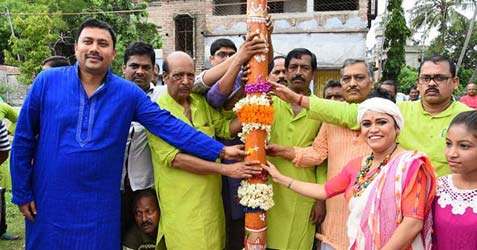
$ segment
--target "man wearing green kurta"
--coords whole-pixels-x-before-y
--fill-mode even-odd
[[[13,135],[16,127],[16,123],[18,119],[18,113],[8,104],[4,102],[0,102],[0,120],[6,119],[10,121],[10,125],[7,130],[12,135]]]
[[[454,63],[445,57],[441,56],[435,56],[424,59],[419,69],[418,88],[422,99],[418,101],[406,102],[398,102],[398,105],[403,115],[406,125],[399,136],[398,141],[403,148],[410,150],[417,150],[425,152],[429,157],[438,177],[451,173],[444,154],[447,130],[451,121],[457,114],[471,109],[461,103],[453,101],[452,92],[458,88],[459,79],[456,75],[456,68]],[[309,108],[310,111],[309,116],[324,122],[346,126],[356,130],[359,126],[356,119],[358,105],[325,100],[314,97],[309,98],[305,97],[300,103],[302,107]],[[277,94],[284,98],[289,102],[297,102],[300,97],[291,91],[282,88],[277,90]]]
[[[164,240],[168,250],[197,250],[222,250],[225,245],[225,229],[224,212],[221,197],[221,174],[238,178],[246,178],[260,172],[260,168],[249,166],[257,162],[240,162],[228,165],[205,161],[195,157],[184,154],[161,139],[148,133],[148,137],[154,168],[155,185],[161,210],[157,242]],[[167,85],[169,91],[157,101],[161,107],[168,110],[173,115],[211,137],[219,136],[223,138],[230,138],[241,130],[241,125],[237,119],[227,120],[218,112],[209,106],[203,96],[190,93],[194,78],[194,65],[191,57],[182,52],[174,52],[169,55],[164,64],[163,78]]]
[[[271,249],[311,249],[313,244],[315,231],[315,226],[310,220],[310,214],[315,203],[314,199],[308,198],[293,192],[282,186],[272,182],[274,194],[274,198],[275,206],[268,210],[267,231],[267,247]],[[277,98],[273,98],[273,105],[275,112],[271,133],[271,139],[270,143],[279,145],[290,146],[306,147],[311,145],[319,130],[321,122],[311,119],[307,117],[308,110],[302,108],[295,104],[289,104]],[[303,49],[294,49],[287,55],[285,63],[290,88],[295,92],[301,94],[306,95],[310,94],[309,86],[316,69],[316,57],[310,51]],[[268,160],[274,164],[280,171],[297,180],[309,182],[317,182],[316,167],[304,168],[296,168],[291,161],[280,157],[268,157]],[[270,152],[273,154],[273,148]]]

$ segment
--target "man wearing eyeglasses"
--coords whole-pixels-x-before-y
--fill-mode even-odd
[[[445,156],[443,153],[445,148],[445,138],[448,127],[451,121],[457,114],[470,109],[460,102],[453,101],[452,95],[454,90],[456,90],[459,83],[459,79],[456,75],[456,70],[455,63],[441,55],[425,58],[419,68],[419,76],[417,80],[418,89],[422,97],[421,101],[407,102],[397,102],[407,124],[401,131],[398,140],[403,148],[411,150],[416,149],[425,152],[429,157],[435,169],[438,176],[440,176],[450,173]],[[356,120],[357,114],[357,105],[321,99],[314,97],[301,96],[286,88],[276,84],[276,94],[288,102],[297,103],[301,100],[300,105],[311,110],[310,117],[329,123],[345,126],[352,128],[357,129],[358,125]]]

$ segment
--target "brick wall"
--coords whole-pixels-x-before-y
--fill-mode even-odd
[[[207,16],[212,16],[212,4],[210,0],[191,0],[187,1],[179,0],[163,0],[161,1],[152,1],[149,5],[148,9],[149,11],[149,21],[159,26],[159,30],[162,37],[164,58],[169,54],[175,50],[175,26],[174,17],[178,15],[185,14],[191,15],[194,19],[194,29],[195,33],[194,42],[194,53],[193,57],[196,64],[196,71],[199,71],[203,69],[205,60],[203,51],[204,45],[204,36]]]
[[[238,36],[244,35],[246,31],[245,15],[237,15],[219,16],[213,15],[213,0],[163,0],[159,1],[149,1],[149,20],[160,27],[160,31],[163,41],[164,57],[175,50],[174,17],[179,14],[190,14],[195,20],[194,57],[196,65],[196,71],[203,70],[207,57],[207,43],[220,37],[236,38],[234,40],[239,40]],[[362,35],[364,38],[368,30],[367,25],[367,0],[359,0],[359,10],[349,11],[305,12],[307,0],[291,0],[286,2],[284,7],[286,12],[298,11],[294,13],[281,13],[272,15],[275,22],[275,29],[274,34],[279,35],[291,35],[295,34],[300,40],[304,35],[322,34],[320,37],[325,34],[348,34],[351,36],[360,37],[359,43],[363,43]],[[336,52],[342,52],[347,50],[345,48]]]

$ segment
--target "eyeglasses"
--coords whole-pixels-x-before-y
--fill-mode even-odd
[[[418,84],[424,85],[429,84],[432,79],[436,84],[442,84],[440,85],[447,83],[448,79],[453,78],[448,76],[442,75],[438,75],[430,76],[426,75],[418,78]]]
[[[228,57],[234,56],[233,55],[237,52],[228,52],[230,53],[220,51],[216,53],[215,52],[215,56],[223,58]]]

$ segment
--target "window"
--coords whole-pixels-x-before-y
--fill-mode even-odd
[[[354,10],[358,10],[359,8],[359,0],[314,0],[314,11],[335,11]]]
[[[245,15],[247,10],[247,0],[213,0],[214,6],[213,14],[218,16],[231,15]],[[268,13],[284,13],[286,10],[286,5],[297,5],[291,2],[296,2],[296,0],[293,1],[289,0],[270,0],[266,3],[268,3]]]
[[[181,51],[188,53],[192,57],[194,57],[194,45],[193,40],[194,34],[194,19],[189,15],[179,15],[175,17],[175,49]]]

